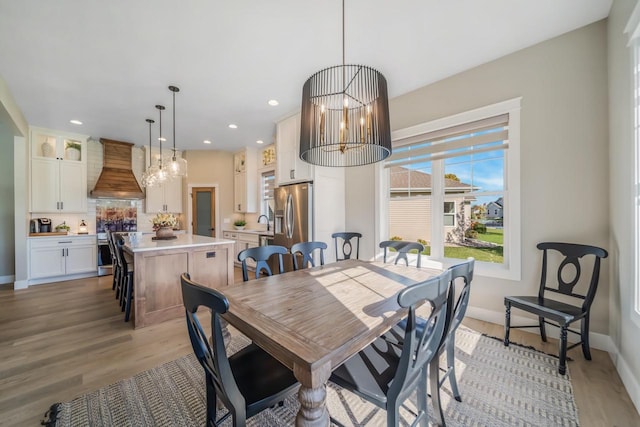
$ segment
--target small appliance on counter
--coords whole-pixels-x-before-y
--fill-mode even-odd
[[[35,218],[30,221],[30,233],[48,233],[52,231],[51,224],[51,219],[47,218]]]

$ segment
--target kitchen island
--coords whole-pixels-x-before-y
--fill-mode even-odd
[[[233,259],[235,241],[188,234],[181,234],[170,240],[153,240],[151,235],[144,235],[141,240],[135,243],[125,243],[124,250],[132,255],[134,260],[134,293],[133,316],[135,329],[162,322],[166,320],[184,316],[184,311],[181,292],[180,275],[187,271],[193,280],[205,286],[221,289],[234,283]]]

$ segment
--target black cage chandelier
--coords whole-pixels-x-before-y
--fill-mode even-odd
[[[385,160],[391,153],[391,142],[387,88],[386,80],[382,74],[371,67],[360,65],[345,65],[344,18],[344,0],[342,4],[342,64],[324,69],[312,75],[303,86],[301,113],[300,158],[305,161],[314,165],[340,167],[365,165]]]

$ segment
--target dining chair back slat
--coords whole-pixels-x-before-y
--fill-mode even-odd
[[[282,255],[289,253],[285,247],[277,245],[269,245],[245,249],[238,254],[238,259],[241,263],[243,276],[243,281],[249,281],[247,259],[250,258],[256,262],[255,271],[255,279],[259,278],[261,272],[269,276],[276,274],[271,269],[268,263],[269,258],[274,255],[278,257],[278,265],[279,269],[278,273],[283,273],[284,271]]]
[[[292,255],[294,272],[308,265],[315,267],[313,256],[314,251],[318,250],[319,253],[320,265],[324,265],[324,252],[327,248],[327,244],[323,242],[300,242],[292,245],[290,251]],[[300,261],[299,258],[303,258]]]
[[[392,249],[397,253],[394,264],[397,265],[399,260],[404,260],[406,265],[409,266],[409,261],[407,255],[412,250],[416,251],[417,255],[416,267],[421,268],[421,255],[425,248],[420,242],[414,242],[394,240],[389,240],[380,242],[379,247],[384,249],[383,262],[387,263],[388,250]]]
[[[355,259],[359,259],[359,242],[361,237],[362,239],[362,234],[357,232],[337,232],[332,234],[332,237],[334,240],[336,259],[336,261],[342,261],[347,259],[351,259],[353,251],[352,239],[355,240],[356,252]]]

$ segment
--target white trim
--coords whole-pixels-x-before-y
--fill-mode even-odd
[[[505,153],[505,188],[502,194],[506,201],[505,218],[505,242],[504,264],[499,264],[476,261],[475,275],[518,281],[521,280],[521,209],[520,146],[521,108],[522,96],[509,100],[412,126],[392,132],[392,141],[413,137],[430,132],[507,113],[509,114],[509,148]],[[442,264],[455,263],[460,261],[445,259],[442,250],[444,244],[434,231],[442,229],[443,225],[443,219],[438,215],[431,220],[432,231],[431,236],[431,261]],[[381,193],[386,189],[379,185],[378,194],[387,194],[387,197],[381,197],[381,202],[387,202],[385,206],[380,202],[379,207],[385,214],[388,209],[388,191]],[[438,162],[433,162],[432,179],[437,180],[443,172],[438,167]],[[434,206],[442,206],[444,195],[432,194]],[[386,225],[378,224],[376,229],[383,236],[387,235]]]
[[[478,307],[469,306],[466,314],[468,317],[500,325],[504,325],[505,317],[504,311],[498,312]],[[610,353],[617,353],[617,349],[609,335],[593,332],[589,332],[590,347],[600,350],[606,351]],[[531,317],[520,316],[511,314],[511,325],[530,324],[534,323],[538,320]],[[559,335],[559,329],[551,327],[547,329],[547,337],[558,339]],[[538,329],[522,329],[522,331],[538,335]],[[575,334],[568,334],[568,342],[577,342]]]
[[[632,97],[633,125],[634,153],[634,180],[632,188],[633,224],[635,230],[633,241],[633,283],[630,316],[635,325],[640,328],[640,218],[640,124],[638,121],[638,115],[640,112],[640,99],[638,93],[640,86],[640,70],[637,69],[640,63],[640,41],[635,39],[631,45],[632,68],[631,72],[633,81],[632,84],[634,88]],[[640,15],[640,1],[634,11],[634,15]]]
[[[624,30],[624,34],[628,34],[628,46],[631,46],[636,39],[640,36],[640,2],[638,2],[635,7]]]
[[[512,110],[520,110],[522,97],[518,97],[512,99],[450,116],[434,120],[391,132],[391,141],[411,137],[445,128],[452,127],[460,124],[483,119],[498,115],[503,114]]]
[[[210,187],[215,189],[214,204],[215,202],[215,214],[216,222],[215,226],[216,230],[216,238],[222,238],[222,233],[223,231],[221,227],[219,193],[219,184],[207,183],[188,183],[188,195],[187,218],[187,234],[193,234],[192,225],[193,221],[192,214],[192,187]]]
[[[16,290],[27,289],[29,285],[28,280],[22,280],[18,281],[15,281],[14,284],[14,291]]]
[[[13,283],[15,279],[15,275],[6,275],[4,276],[0,276],[0,284],[6,284]]]
[[[27,281],[29,287],[30,286],[58,282],[79,279],[93,277],[97,277],[97,269],[96,271],[87,273],[83,273],[67,275],[37,279],[31,279]],[[14,283],[14,289],[24,289],[23,287],[17,288],[18,282]]]
[[[630,398],[634,404],[638,413],[640,414],[640,384],[636,379],[632,371],[620,353],[616,350],[615,354],[611,355],[613,361],[622,382]]]

